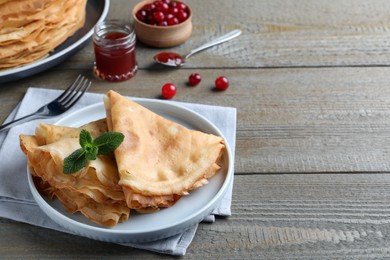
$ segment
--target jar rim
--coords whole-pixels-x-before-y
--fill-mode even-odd
[[[114,20],[105,20],[100,22],[95,25],[94,30],[94,34],[93,38],[95,42],[98,42],[105,45],[112,46],[124,44],[128,44],[134,41],[135,43],[135,30],[131,24],[124,21],[118,20],[112,19]],[[126,35],[125,36],[113,39],[103,37],[106,35],[115,32],[120,32]]]

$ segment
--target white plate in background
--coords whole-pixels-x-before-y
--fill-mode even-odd
[[[109,0],[88,0],[86,6],[86,20],[84,26],[81,28],[73,35],[53,50],[47,57],[19,67],[0,70],[0,83],[16,80],[36,74],[57,65],[81,49],[92,37],[94,26],[99,22],[104,20],[108,14],[109,6]]]

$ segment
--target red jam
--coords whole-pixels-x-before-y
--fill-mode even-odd
[[[158,61],[157,62],[165,64],[171,66],[180,66],[184,63],[184,59],[179,54],[172,52],[161,52],[154,56],[154,60]]]
[[[95,62],[94,72],[97,77],[112,82],[120,82],[132,78],[135,74],[137,70],[137,67],[135,51],[135,33],[129,26],[120,24],[116,21],[114,22],[102,22],[106,24],[101,27],[99,32],[99,24],[95,29],[94,40]]]

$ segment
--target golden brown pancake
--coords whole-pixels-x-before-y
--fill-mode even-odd
[[[130,209],[126,205],[122,187],[118,184],[119,178],[116,163],[113,155],[98,156],[96,160],[90,161],[86,167],[79,171],[73,174],[63,174],[63,162],[65,157],[80,147],[79,142],[79,134],[82,129],[89,129],[95,138],[107,130],[104,119],[87,125],[77,129],[73,128],[42,124],[38,127],[36,136],[24,135],[20,135],[20,142],[22,150],[26,154],[30,171],[40,191],[51,198],[56,197],[60,200],[66,209],[71,213],[79,211],[92,221],[99,224],[110,227],[128,219]],[[40,145],[37,140],[44,144]]]
[[[187,195],[189,191],[208,183],[207,179],[211,178],[220,168],[218,164],[225,147],[223,138],[215,135],[189,129],[179,124],[162,117],[131,100],[111,90],[106,95],[104,99],[109,130],[123,133],[125,138],[121,145],[114,151],[120,177],[120,184],[122,185],[128,206],[132,208],[154,208],[171,206],[183,195]]]
[[[37,128],[35,135],[20,135],[20,142],[21,148],[26,155],[31,174],[39,191],[50,198],[58,198],[67,210],[72,213],[79,211],[92,221],[99,224],[110,227],[128,219],[131,208],[141,213],[150,213],[158,210],[163,207],[172,207],[183,195],[188,195],[191,190],[198,188],[208,183],[208,179],[215,175],[220,169],[219,163],[225,147],[223,138],[215,135],[189,129],[177,123],[164,118],[133,101],[113,91],[109,91],[105,96],[104,100],[107,118],[95,121],[78,128],[59,126],[41,123]],[[107,131],[121,132],[125,136],[124,140],[113,154],[100,156],[95,160],[88,162],[86,167],[73,174],[63,174],[63,167],[64,159],[80,147],[79,136],[82,129],[89,131],[94,139]]]
[[[86,13],[85,10],[87,0],[69,0],[65,1],[59,0],[2,0],[0,3],[0,69],[15,67],[23,65],[37,60],[47,56],[53,50],[84,25]]]

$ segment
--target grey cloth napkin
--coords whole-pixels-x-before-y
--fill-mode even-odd
[[[53,123],[59,120],[63,116],[91,104],[102,102],[102,94],[86,93],[74,107],[63,115],[43,120],[42,119],[33,121],[16,126],[5,133],[0,133],[0,176],[1,180],[0,185],[0,217],[6,218],[25,223],[69,233],[72,233],[50,219],[39,207],[33,199],[27,184],[26,169],[26,159],[19,147],[19,134],[34,134],[38,122],[43,121],[49,123]],[[233,156],[235,149],[236,119],[236,108],[224,107],[166,101],[173,102],[190,109],[202,115],[207,118],[217,126],[224,134],[232,150]],[[144,243],[131,243],[121,244],[128,246],[166,254],[177,255],[184,255],[188,247],[192,241],[197,229],[197,224],[182,233],[165,239]],[[57,97],[61,92],[57,90],[34,88],[29,88],[22,100],[10,115],[6,121],[21,117],[28,114]],[[220,206],[214,210],[212,214],[203,220],[210,223],[215,221],[214,215],[227,216],[231,215],[231,204],[233,181],[231,186],[222,201]]]

